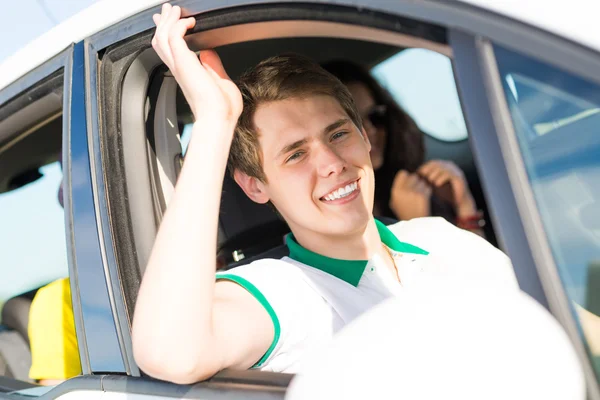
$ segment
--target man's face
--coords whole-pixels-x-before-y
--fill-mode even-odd
[[[337,101],[333,97],[316,95],[306,98],[295,98],[264,104],[258,107],[254,120],[258,131],[263,160],[263,167],[268,183],[258,183],[297,236],[309,232],[330,235],[345,235],[364,230],[372,214],[374,191],[374,175],[369,154],[370,144],[366,136],[355,125]]]

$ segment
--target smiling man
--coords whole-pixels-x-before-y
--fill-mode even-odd
[[[518,290],[510,262],[505,255],[474,234],[458,229],[439,218],[425,218],[386,226],[373,219],[374,175],[369,155],[370,144],[348,90],[340,81],[306,58],[290,55],[267,59],[242,76],[237,86],[228,78],[215,52],[201,51],[200,59],[188,48],[182,36],[196,24],[194,18],[180,19],[180,9],[166,4],[161,15],[153,16],[158,28],[152,44],[179,83],[196,118],[186,160],[167,211],[163,219],[142,282],[133,323],[133,342],[136,361],[145,372],[157,378],[186,384],[204,379],[224,368],[258,368],[272,371],[299,372],[307,355],[319,351],[335,333],[369,308],[404,291],[441,283],[460,289],[461,285],[487,286],[508,295]],[[221,187],[229,154],[229,169],[245,193],[257,203],[273,203],[293,232],[288,236],[289,258],[260,260],[215,276],[215,259]]]

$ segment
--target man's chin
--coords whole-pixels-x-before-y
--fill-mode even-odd
[[[324,219],[322,224],[327,232],[329,232],[334,235],[342,235],[355,233],[365,229],[372,217],[372,215],[365,210],[363,211],[348,212],[341,216],[339,215],[332,216]]]

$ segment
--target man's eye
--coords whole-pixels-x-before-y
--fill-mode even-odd
[[[302,152],[298,151],[290,156],[286,161],[286,163],[287,163],[294,160],[298,158],[302,155]]]
[[[334,133],[331,137],[331,140],[337,140],[346,135],[349,132],[343,131],[342,131]]]

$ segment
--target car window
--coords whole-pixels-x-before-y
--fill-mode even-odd
[[[576,310],[581,305],[599,328],[600,309],[600,86],[553,67],[497,46],[495,50],[505,94],[510,110],[520,148],[532,189],[563,285]],[[589,323],[582,319],[582,333],[586,333],[590,349],[596,356],[600,355],[598,345],[599,335],[591,336]]]
[[[61,277],[66,277],[68,273],[63,209],[58,200],[58,191],[62,177],[62,172],[58,161],[39,168],[40,178],[19,188],[0,194],[0,240],[1,256],[0,303],[13,296],[33,289]]]
[[[467,138],[467,131],[456,88],[450,59],[444,55],[425,49],[405,49],[373,67],[372,72],[376,79],[387,88],[395,99],[415,120],[422,131],[437,139],[445,141],[459,141]]]
[[[181,140],[182,154],[184,155],[186,154],[189,143],[190,142],[193,125],[193,123],[189,123],[185,125],[184,126],[182,133],[181,131],[180,142]]]

